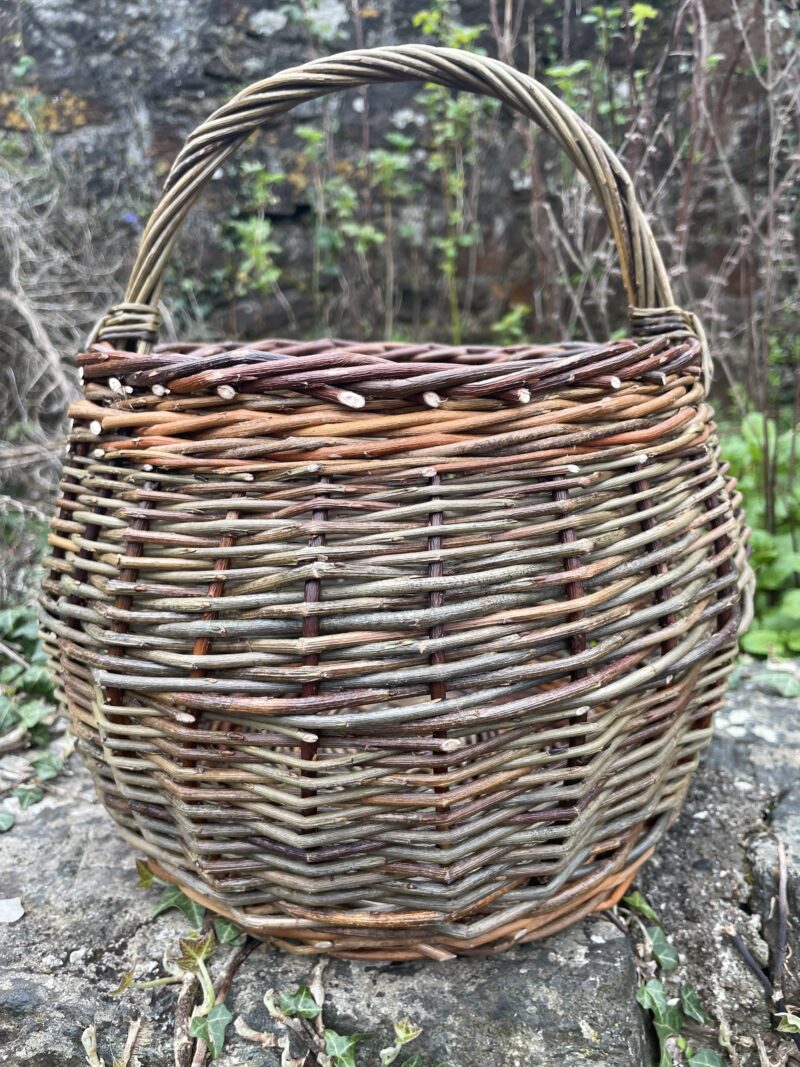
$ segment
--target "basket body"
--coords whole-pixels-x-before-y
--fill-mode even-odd
[[[679,809],[723,693],[748,597],[744,526],[735,489],[719,463],[714,425],[701,382],[699,340],[671,335],[592,346],[487,349],[274,340],[249,347],[174,345],[137,355],[100,344],[82,356],[86,395],[76,404],[42,595],[43,622],[65,706],[101,799],[130,844],[150,858],[156,871],[254,933],[293,950],[369,958],[408,959],[492,951],[551,932],[619,898]]]

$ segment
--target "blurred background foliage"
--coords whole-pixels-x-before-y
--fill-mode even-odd
[[[744,645],[754,655],[800,654],[800,480],[797,472],[800,344],[798,210],[800,159],[800,18],[796,0],[670,0],[605,6],[571,0],[396,0],[392,3],[314,0],[276,4],[214,0],[158,5],[149,0],[84,0],[80,3],[15,0],[0,12],[0,517],[0,606],[31,604],[70,400],[78,387],[69,359],[96,318],[121,292],[137,239],[170,161],[193,125],[241,86],[291,64],[356,45],[424,41],[483,51],[531,72],[565,99],[611,143],[632,173],[671,271],[678,301],[703,317],[717,365],[714,393],[725,454],[739,480],[751,525],[758,584],[757,620]],[[346,94],[299,108],[297,122],[264,132],[218,174],[180,245],[166,288],[168,336],[342,335],[500,342],[617,336],[625,331],[625,309],[612,245],[586,187],[544,137],[488,100],[431,86],[402,85]],[[7,645],[21,654],[25,620],[16,612],[5,616]]]

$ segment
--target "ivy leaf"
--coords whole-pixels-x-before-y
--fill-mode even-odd
[[[800,1033],[800,1016],[788,1011],[777,1014],[780,1021],[777,1027],[778,1031],[795,1034]]]
[[[23,667],[17,664],[9,664],[0,670],[0,683],[6,685],[11,683],[24,671]]]
[[[215,937],[213,931],[209,931],[206,936],[199,935],[179,939],[180,956],[175,959],[178,964],[184,971],[195,971],[199,963],[206,960],[213,952],[215,947]]]
[[[722,1059],[716,1051],[708,1048],[704,1048],[688,1058],[689,1067],[724,1067]]]
[[[193,928],[198,928],[202,925],[205,909],[185,894],[177,886],[170,886],[165,889],[151,914],[155,917],[165,911],[175,908],[181,911],[189,921]]]
[[[32,694],[52,697],[54,689],[48,668],[42,665],[28,667],[16,680],[17,686]]]
[[[679,1034],[684,1022],[683,1016],[678,1008],[668,1003],[663,985],[659,980],[649,980],[645,987],[640,987],[636,992],[636,998],[642,1006],[653,1012],[653,1025],[658,1038],[660,1052],[659,1067],[673,1067],[673,1059],[668,1040]]]
[[[218,917],[213,920],[213,925],[217,940],[219,944],[225,944],[237,942],[244,936],[244,932],[234,923],[226,918]]]
[[[4,833],[11,829],[15,823],[15,818],[12,813],[4,810],[0,810],[0,833]]]
[[[57,777],[63,767],[63,760],[56,754],[52,752],[44,752],[31,761],[31,765],[34,769],[39,780],[44,781]]]
[[[657,915],[642,893],[637,890],[623,897],[623,902],[647,918],[654,922],[658,922]]]
[[[40,748],[46,748],[50,741],[50,731],[49,727],[44,721],[29,728],[28,732],[33,745]]]
[[[211,1052],[212,1059],[216,1060],[221,1055],[224,1045],[226,1028],[233,1018],[232,1014],[224,1004],[216,1004],[207,1015],[202,1016],[196,1015],[190,1020],[189,1031],[190,1035],[204,1041]]]
[[[654,1017],[654,1027],[661,1043],[663,1047],[667,1039],[679,1033],[684,1023],[684,1020],[680,1011],[675,1005],[668,1005],[665,1014]]]
[[[636,989],[636,999],[642,1007],[653,1012],[656,1017],[661,1017],[665,1015],[668,1009],[666,992],[661,981],[657,979],[651,979],[643,986]]]
[[[792,698],[800,696],[800,679],[787,671],[775,670],[765,670],[757,673],[754,679],[755,683],[762,689],[768,692],[773,692],[783,697]]]
[[[146,861],[139,858],[135,860],[138,879],[134,888],[143,888],[147,889],[152,887],[155,882],[155,878]]]
[[[298,1016],[305,1018],[315,1018],[320,1014],[321,1008],[316,1002],[308,986],[302,985],[294,994],[280,993],[278,1003],[280,1010],[283,1014],[291,1017]]]
[[[388,1067],[395,1062],[400,1053],[403,1046],[414,1040],[422,1033],[422,1029],[413,1025],[409,1020],[405,1019],[394,1023],[395,1037],[395,1044],[380,1051],[380,1061],[383,1067]]]
[[[422,1032],[422,1028],[415,1026],[407,1018],[395,1023],[394,1027],[397,1043],[400,1045],[404,1045],[416,1039]]]
[[[365,1036],[359,1034],[348,1036],[341,1035],[333,1031],[325,1029],[324,1033],[325,1045],[325,1051],[332,1059],[337,1067],[356,1067],[355,1056],[355,1048],[357,1044]]]
[[[13,702],[6,696],[0,695],[0,734],[6,731],[17,719],[18,713]]]
[[[14,790],[12,794],[18,801],[24,811],[42,800],[44,795],[42,790],[34,786],[20,786]]]
[[[46,705],[39,701],[27,701],[17,706],[17,715],[21,723],[29,730],[37,725],[52,712],[52,708],[48,708]]]
[[[666,971],[673,971],[679,964],[679,959],[677,951],[659,926],[652,926],[647,928],[647,935],[651,942],[655,958],[660,966]]]
[[[701,1024],[708,1024],[712,1022],[711,1018],[701,1005],[697,992],[693,986],[688,983],[684,983],[681,987],[680,994],[683,1011],[687,1017]]]

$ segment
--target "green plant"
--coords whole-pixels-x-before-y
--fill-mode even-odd
[[[410,177],[412,162],[411,150],[414,143],[412,138],[395,130],[384,135],[387,146],[373,150],[370,155],[372,181],[383,201],[384,243],[384,334],[388,340],[394,336],[395,312],[395,249],[396,237],[395,212],[398,205],[409,199],[416,186]],[[401,229],[401,236],[406,232]]]
[[[281,992],[277,997],[271,988],[264,994],[264,1003],[272,1020],[277,1024],[279,1034],[252,1029],[241,1016],[235,1018],[234,1029],[239,1036],[262,1047],[283,1050],[283,1062],[313,1064],[317,1067],[357,1067],[356,1048],[369,1035],[363,1034],[342,1034],[326,1026],[323,1020],[325,994],[323,976],[327,963],[322,959],[315,967],[309,984],[303,984],[293,992]],[[420,1036],[422,1030],[407,1019],[394,1023],[394,1038],[392,1044],[379,1052],[380,1067],[386,1067],[397,1062],[403,1050]],[[426,1067],[418,1054],[403,1060],[402,1067]],[[293,1039],[306,1049],[299,1059],[289,1059]],[[436,1067],[452,1067],[444,1062]]]
[[[121,995],[130,989],[145,990],[178,983],[193,992],[195,986],[199,988],[201,999],[199,1004],[193,1004],[186,1020],[185,1037],[187,1042],[194,1038],[198,1044],[202,1042],[215,1060],[221,1055],[225,1041],[226,1031],[232,1017],[210,975],[208,964],[218,945],[230,944],[243,946],[246,939],[242,931],[232,922],[223,918],[207,919],[205,909],[175,886],[166,884],[154,876],[145,861],[136,860],[138,879],[135,887],[147,889],[163,885],[161,896],[151,912],[153,917],[172,909],[180,910],[193,928],[188,935],[179,939],[177,952],[170,956],[164,955],[163,966],[167,973],[164,977],[141,981],[135,979],[135,965],[122,975],[114,995]],[[242,957],[238,953],[234,958],[233,967]]]
[[[800,652],[800,481],[797,468],[800,425],[791,426],[791,412],[782,411],[778,420],[756,412],[747,412],[736,428],[729,427],[722,434],[722,453],[738,483],[751,532],[751,560],[756,576],[755,621],[742,640],[742,648],[755,655],[784,655]]]
[[[261,162],[254,160],[244,160],[239,163],[236,175],[241,187],[240,195],[223,234],[223,244],[233,268],[230,290],[233,294],[248,293],[260,294],[273,293],[294,324],[294,314],[280,287],[281,270],[277,258],[281,252],[281,247],[275,236],[273,221],[267,213],[277,203],[276,188],[287,179],[283,171],[271,171]]]
[[[680,975],[680,958],[651,905],[639,891],[633,891],[624,898],[623,903],[628,908],[627,915],[628,924],[638,948],[637,966],[641,983],[636,993],[637,1001],[649,1014],[659,1045],[659,1067],[723,1067],[722,1057],[708,1043],[716,1034],[712,1018],[703,1008],[696,989]],[[650,925],[644,926],[642,919],[648,920]]]
[[[426,166],[439,180],[443,200],[444,232],[433,237],[432,244],[437,252],[438,267],[446,285],[449,310],[451,339],[454,344],[461,344],[463,315],[458,288],[459,262],[462,250],[475,250],[480,239],[477,212],[479,161],[479,132],[481,120],[496,110],[498,105],[496,100],[473,94],[452,95],[445,86],[427,85],[419,96],[428,118],[431,140]],[[416,13],[412,21],[423,35],[447,46],[464,50],[477,50],[477,42],[486,29],[483,25],[464,27],[455,20],[451,0],[435,0],[432,6]],[[474,260],[469,273],[474,275]]]
[[[26,605],[0,611],[0,728],[0,753],[33,747],[36,751],[28,763],[28,771],[11,792],[23,810],[40,801],[44,795],[42,784],[58,776],[65,758],[47,747],[52,739],[52,729],[56,716],[54,688],[47,665],[47,656],[39,641],[37,616],[34,607]],[[14,822],[13,813],[0,811],[0,832],[10,829]]]
[[[526,322],[531,312],[530,306],[524,303],[515,303],[509,309],[492,327],[492,333],[497,343],[501,345],[510,345],[522,342],[529,334]]]
[[[315,324],[318,330],[321,324],[321,276],[325,262],[334,262],[339,239],[335,231],[328,223],[327,210],[327,187],[324,176],[325,133],[316,127],[298,126],[295,131],[302,143],[299,159],[301,165],[308,171],[310,178],[309,192],[314,213],[314,236],[312,258],[311,285],[314,310]]]

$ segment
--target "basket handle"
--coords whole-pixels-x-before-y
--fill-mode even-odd
[[[418,80],[494,96],[537,124],[554,138],[590,184],[608,220],[616,246],[634,331],[647,334],[679,329],[702,333],[695,317],[675,306],[666,270],[649,225],[637,201],[631,177],[603,139],[556,96],[537,81],[498,60],[455,49],[411,44],[345,52],[288,69],[244,89],[194,130],[173,163],[160,198],[144,230],[123,303],[112,308],[94,328],[89,341],[138,342],[138,351],[147,351],[156,338],[161,320],[157,307],[165,268],[184,218],[215,171],[255,129],[270,125],[298,104],[340,90],[376,83]]]

